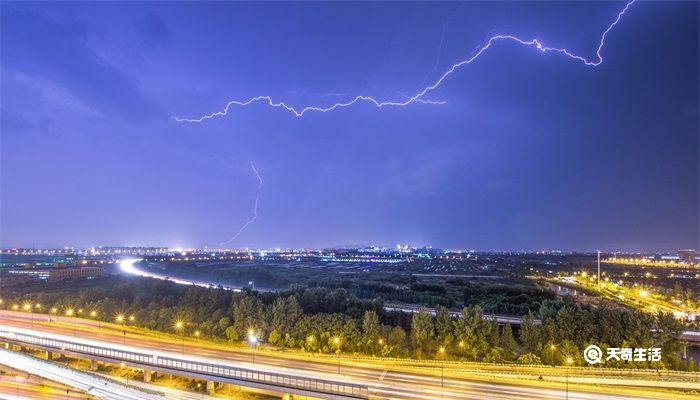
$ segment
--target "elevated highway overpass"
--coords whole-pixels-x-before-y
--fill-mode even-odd
[[[329,378],[316,374],[307,374],[281,368],[261,365],[250,366],[221,359],[205,358],[196,356],[163,351],[153,350],[50,333],[33,331],[29,329],[4,326],[0,326],[0,341],[15,345],[29,347],[46,351],[50,354],[54,352],[79,358],[118,364],[126,364],[130,366],[144,369],[144,376],[149,377],[153,371],[205,380],[209,382],[220,382],[281,393],[287,393],[334,400],[368,399],[369,395],[367,385]]]

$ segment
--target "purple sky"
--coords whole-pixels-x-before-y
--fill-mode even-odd
[[[475,62],[459,69],[425,99],[447,102],[378,109],[367,102],[327,113],[310,113],[301,117],[258,103],[198,124],[178,123],[170,116],[197,117],[222,109],[227,102],[265,94],[295,107],[326,106],[362,95],[399,102],[430,85],[455,62],[468,58],[494,34],[512,34],[593,58],[601,34],[625,4],[620,2],[538,3],[236,3],[134,2],[74,3],[2,2],[2,108],[0,246],[128,245],[215,246],[233,236],[251,218],[259,184],[249,165],[253,161],[263,180],[257,218],[228,247],[316,247],[350,244],[413,244],[465,249],[664,250],[699,247],[698,36],[698,2],[645,2],[634,4],[607,37],[603,64],[593,68],[557,54],[547,54],[513,43],[496,43]]]

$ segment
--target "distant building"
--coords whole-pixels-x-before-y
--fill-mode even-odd
[[[105,269],[103,267],[95,266],[87,266],[85,267],[77,267],[55,268],[50,268],[49,282],[55,282],[68,280],[89,279],[98,278],[104,276]]]
[[[679,250],[678,253],[679,262],[689,264],[693,264],[697,261],[695,259],[696,255],[696,251],[694,250]]]
[[[20,286],[24,286],[38,280],[34,277],[25,275],[13,275],[6,273],[0,273],[0,288],[5,287]]]
[[[33,283],[46,282],[59,282],[63,281],[100,278],[105,275],[105,269],[100,266],[86,266],[84,267],[44,267],[34,268],[8,269],[0,272],[0,286],[6,287],[9,286],[15,286]]]

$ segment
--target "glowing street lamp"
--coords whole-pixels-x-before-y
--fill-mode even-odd
[[[175,326],[174,326],[176,331],[179,333],[183,332],[184,330],[184,323],[181,321],[176,321]],[[182,344],[181,351],[183,355],[184,353],[184,334],[182,337]]]
[[[258,339],[256,335],[255,334],[253,329],[250,329],[248,333],[248,340],[249,344],[253,347],[253,362],[255,365],[256,352],[256,348],[258,343]]]
[[[444,371],[445,353],[446,351],[444,346],[440,346],[439,350],[438,350],[441,360],[442,358],[441,369],[441,397],[444,398]]]
[[[573,362],[572,358],[570,357],[569,356],[566,360],[567,367],[566,370],[566,399],[568,400],[568,395],[569,377],[569,367]]]
[[[550,347],[551,353],[551,365],[554,366],[554,351],[556,348],[556,347],[553,343]]]
[[[68,317],[72,317],[73,327],[73,335],[75,338],[76,334],[76,324],[75,313],[73,309],[67,309],[65,312],[65,313]]]
[[[338,338],[337,336],[333,338],[333,342],[336,347],[337,359],[338,375],[340,375],[340,356],[341,350],[340,346],[341,342],[339,336]]]
[[[116,317],[116,321],[121,324],[124,325],[125,321],[125,316],[122,314],[118,314]],[[125,346],[126,338],[126,333],[127,333],[126,329],[123,329],[123,343]]]

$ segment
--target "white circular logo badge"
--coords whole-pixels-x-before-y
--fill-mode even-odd
[[[589,345],[584,351],[584,359],[590,364],[596,364],[601,362],[603,357],[602,351],[598,346],[594,345]]]

